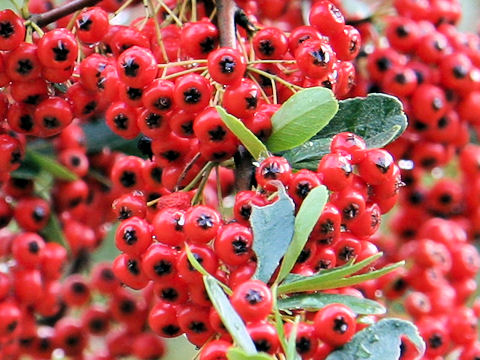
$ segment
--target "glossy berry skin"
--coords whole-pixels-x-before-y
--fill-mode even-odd
[[[280,181],[284,186],[288,186],[290,182],[291,178],[291,169],[290,165],[286,159],[282,157],[272,156],[263,161],[260,165],[255,171],[255,178],[258,184],[263,188],[268,191],[274,191],[278,188],[270,181]]]
[[[251,247],[253,242],[253,236],[249,228],[239,224],[234,223],[228,224],[220,228],[215,239],[214,246],[215,252],[217,255],[225,264],[234,266],[246,263],[252,255]]]
[[[345,25],[345,20],[342,14],[338,8],[331,2],[327,0],[323,0],[321,1],[317,1],[311,9],[309,16],[309,20],[311,25],[324,35],[329,36],[334,36],[339,33],[342,32]]]
[[[353,178],[352,174],[353,170],[351,162],[347,157],[340,153],[331,153],[325,155],[320,162],[317,171],[322,177],[322,183],[332,191],[340,191],[347,187],[351,183]]]
[[[101,41],[108,31],[109,25],[108,13],[100,7],[92,7],[82,11],[77,18],[75,25],[76,29],[76,33],[78,37],[82,42],[91,44],[96,42]]]
[[[253,45],[256,55],[261,59],[279,59],[283,58],[288,49],[288,40],[284,32],[279,29],[275,27],[265,27],[256,33],[253,38]]]
[[[250,280],[239,285],[233,289],[233,293],[230,299],[233,307],[244,320],[248,322],[257,322],[265,319],[271,311],[273,306],[273,301],[271,292],[265,283],[259,280]]]
[[[10,9],[7,9],[0,11],[0,50],[5,51],[10,51],[14,49],[20,45],[23,41],[25,37],[25,27],[21,18]]]
[[[352,310],[345,305],[338,303],[334,303],[326,306],[317,312],[314,318],[315,335],[322,341],[333,347],[338,347],[348,342],[355,333],[356,325],[355,315]]]
[[[0,173],[6,174],[17,169],[20,166],[24,151],[22,146],[17,139],[3,133],[0,137]]]
[[[212,79],[223,85],[227,85],[238,82],[244,75],[246,68],[246,60],[239,50],[227,47],[223,47],[213,51],[208,55],[207,64],[209,73]]]
[[[185,214],[185,221],[184,230],[185,234],[189,240],[198,243],[206,243],[215,237],[220,226],[221,220],[219,213],[215,210],[209,207],[203,205],[199,205],[189,209]]]
[[[192,253],[196,259],[204,268],[208,273],[213,274],[216,272],[218,265],[218,259],[215,253],[208,246],[202,245],[190,245],[190,249]],[[202,280],[202,274],[200,273],[193,267],[188,259],[187,253],[184,249],[179,255],[177,261],[177,270],[182,279],[189,284],[193,284],[197,283]]]
[[[34,115],[34,121],[39,131],[39,135],[46,137],[52,136],[57,134],[66,127],[73,121],[73,115],[71,107],[67,101],[60,97],[50,97],[42,101],[35,110]]]
[[[148,317],[148,323],[151,329],[157,334],[163,337],[168,338],[172,338],[180,335],[183,333],[178,323],[176,312],[176,308],[172,305],[161,302],[158,302],[151,310]]]
[[[299,68],[305,76],[316,79],[321,79],[328,75],[332,71],[335,60],[335,54],[328,42],[324,40],[309,40],[300,45],[295,52],[295,58]]]
[[[68,306],[77,307],[84,305],[90,301],[91,293],[88,284],[86,280],[82,275],[78,274],[74,274],[67,277],[62,285],[62,295],[64,300]]]
[[[176,274],[176,263],[178,255],[177,251],[161,243],[154,243],[147,248],[142,257],[142,267],[148,277],[157,282],[168,282],[175,278]]]
[[[315,336],[314,333],[315,330],[313,325],[305,322],[300,322],[297,326],[296,345],[296,349],[299,355],[302,356],[302,359],[307,359],[314,355],[317,349],[318,341]],[[285,332],[287,339],[293,330],[294,327],[292,323],[285,323]]]
[[[138,46],[134,46],[121,53],[117,60],[117,69],[120,80],[130,87],[137,88],[142,88],[145,86],[150,84],[155,78],[157,74],[157,64],[155,58],[150,50]]]
[[[153,228],[152,230],[153,234],[159,242],[173,246],[181,245],[185,239],[185,235],[183,229],[185,222],[184,211],[168,207],[156,213],[151,223]]]
[[[232,143],[236,142],[236,137],[226,126],[215,107],[208,107],[196,116],[193,123],[193,130],[196,137],[203,143]]]
[[[13,81],[28,81],[40,77],[41,73],[41,63],[39,59],[38,49],[36,45],[28,43],[21,43],[19,46],[9,53],[5,60],[5,74]]]
[[[227,360],[227,353],[229,349],[232,345],[230,342],[223,340],[213,340],[203,347],[201,351],[199,359],[202,360]]]
[[[149,223],[145,220],[135,216],[132,217],[121,222],[115,233],[115,244],[118,249],[133,256],[141,255],[149,247],[152,242],[152,236]]]
[[[393,174],[395,165],[393,158],[387,151],[380,149],[368,149],[365,158],[358,165],[358,170],[360,175],[368,184],[373,185],[378,185],[386,181],[391,179]]]
[[[277,353],[280,347],[280,343],[278,335],[276,330],[274,326],[267,322],[256,322],[247,324],[247,331],[253,341],[257,351],[265,352],[271,354]]]
[[[355,59],[359,52],[361,47],[361,36],[359,31],[354,27],[350,25],[346,25],[342,32],[332,38],[331,37],[332,47],[335,52],[336,58],[343,61],[351,61]]]
[[[248,225],[249,223],[248,221],[250,217],[252,209],[252,205],[259,206],[265,206],[268,202],[260,195],[253,191],[245,190],[237,193],[235,197],[235,204],[233,209],[235,220],[244,225]]]
[[[142,102],[145,107],[152,112],[161,113],[167,113],[173,109],[173,99],[174,83],[168,80],[160,79],[154,79],[144,90],[142,96]]]
[[[126,285],[132,288],[137,290],[142,289],[147,285],[149,280],[141,267],[141,259],[133,257],[126,254],[122,254],[117,256],[113,262],[112,267],[115,277]]]
[[[288,193],[289,195],[294,201],[297,206],[300,206],[311,190],[318,186],[322,184],[318,176],[315,172],[306,169],[302,169],[293,174],[289,184]]]
[[[47,224],[50,218],[50,213],[51,211],[50,206],[46,200],[40,198],[30,197],[25,197],[20,200],[17,204],[14,211],[14,215],[15,219],[20,227],[26,231],[31,231],[33,232],[42,230]]]
[[[41,236],[35,233],[31,232],[23,232],[16,237],[13,242],[12,247],[12,252],[13,256],[17,262],[21,265],[26,268],[35,268],[41,263],[43,252],[44,247],[45,249],[45,242]]]
[[[186,55],[195,58],[207,58],[208,54],[216,48],[218,43],[218,30],[215,25],[208,21],[200,21],[196,22],[186,23],[181,32],[181,37],[182,49]]]
[[[70,31],[64,28],[59,28],[47,32],[40,40],[38,44],[38,57],[43,66],[56,69],[65,69],[74,63],[77,58],[78,46],[74,36]]]
[[[2,317],[2,323],[0,327],[0,334],[2,337],[10,335],[15,332],[20,324],[21,318],[21,312],[17,305],[13,302],[2,301],[0,304],[0,314]]]
[[[347,132],[342,132],[334,136],[330,145],[330,151],[333,153],[337,152],[342,153],[351,157],[351,163],[356,164],[363,160],[365,156],[366,144],[364,140],[359,136],[353,133]]]
[[[224,108],[231,114],[240,118],[246,118],[253,115],[260,105],[261,101],[261,92],[259,87],[251,80],[243,77],[239,83],[229,85],[225,90],[223,101]]]
[[[205,78],[198,74],[188,74],[178,78],[175,84],[173,95],[175,105],[184,110],[191,112],[198,112],[204,109],[209,103],[212,93],[212,89],[210,84]]]

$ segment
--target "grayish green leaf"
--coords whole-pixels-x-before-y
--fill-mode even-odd
[[[380,322],[374,324],[359,332],[346,344],[341,348],[331,353],[326,360],[397,360],[400,356],[401,337],[406,336],[416,347],[419,352],[417,359],[421,358],[425,350],[425,344],[418,332],[417,328],[410,322],[397,319],[389,318],[378,321]]]
[[[319,218],[328,199],[329,194],[327,188],[322,185],[312,189],[304,200],[295,218],[294,231],[293,239],[288,248],[283,259],[276,282],[281,282],[288,274],[294,266],[306,243],[310,234]]]
[[[278,199],[272,204],[260,207],[254,205],[250,217],[250,221],[254,236],[253,249],[257,257],[257,268],[254,277],[268,283],[272,275],[279,264],[280,260],[285,254],[292,240],[294,231],[294,212],[295,208],[292,199],[287,195],[284,187],[278,181]]]

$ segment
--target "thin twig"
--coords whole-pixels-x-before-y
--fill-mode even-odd
[[[182,172],[178,179],[175,187],[175,191],[178,191],[180,187],[181,184],[185,178],[187,174],[191,169],[198,159],[200,158],[201,154],[199,151],[186,165],[182,171]]]
[[[66,3],[56,8],[41,14],[34,14],[30,17],[29,21],[36,23],[39,27],[43,27],[60,19],[61,18],[66,16],[86,7],[90,7],[95,5],[102,0],[73,0],[72,2]]]
[[[220,39],[220,47],[227,47],[236,48],[235,25],[235,12],[237,8],[234,0],[217,0],[218,24]]]

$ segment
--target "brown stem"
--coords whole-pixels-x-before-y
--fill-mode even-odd
[[[235,16],[235,13],[237,8],[236,4],[234,0],[217,0],[218,24],[219,31],[220,37],[220,47],[228,47],[235,48],[236,46]]]
[[[237,152],[234,156],[235,168],[235,187],[236,191],[251,190],[252,186],[254,186],[255,179],[254,174],[254,167],[252,163],[253,159],[248,151],[241,145],[240,145]]]
[[[39,27],[43,27],[49,24],[54,22],[63,17],[73,13],[85,7],[94,6],[102,0],[73,0],[73,1],[60,6],[56,8],[41,14],[34,14],[30,17],[30,21],[36,23]]]

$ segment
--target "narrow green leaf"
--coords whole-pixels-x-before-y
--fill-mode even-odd
[[[203,278],[206,290],[213,305],[220,317],[224,326],[225,326],[237,345],[240,346],[247,355],[257,354],[255,346],[247,331],[245,326],[242,320],[232,306],[229,300],[218,283],[218,282],[213,276],[206,274]]]
[[[58,162],[52,157],[47,156],[35,151],[27,150],[25,157],[25,161],[28,165],[30,163],[35,166],[46,171],[56,178],[63,180],[72,181],[77,180],[78,176],[62,165]]]
[[[327,282],[325,282],[320,290],[331,289],[355,285],[366,281],[378,278],[384,275],[389,273],[394,270],[405,265],[405,261],[403,260],[396,263],[389,265],[377,270],[371,271],[367,273],[353,276]]]
[[[310,234],[319,218],[328,199],[328,189],[322,185],[312,189],[304,200],[295,218],[294,231],[293,239],[288,248],[283,259],[276,282],[281,282],[288,274],[294,266],[306,243]]]
[[[375,261],[383,255],[381,252],[372,256],[357,263],[348,263],[342,266],[330,269],[322,270],[317,274],[310,276],[306,276],[294,274],[288,275],[279,287],[279,294],[293,292],[304,286],[309,286],[314,284],[318,284],[342,278],[355,273],[364,268]]]
[[[333,94],[330,90],[323,87],[313,87],[302,90],[290,97],[272,117],[272,133],[267,142],[267,146],[272,152],[276,152],[288,150],[298,146],[308,140],[326,126],[338,110],[338,103]]]
[[[285,333],[284,329],[282,316],[280,313],[277,302],[278,299],[277,292],[278,285],[276,283],[272,285],[271,289],[273,301],[273,309],[275,320],[275,325],[277,332],[283,351],[286,352],[287,348],[287,344],[285,338]]]
[[[371,94],[364,98],[356,98],[343,100],[339,102],[339,109],[331,121],[319,132],[308,141],[297,147],[282,154],[290,163],[295,168],[301,168],[316,169],[319,161],[325,154],[329,152],[330,143],[333,136],[341,132],[347,131],[352,132],[363,137],[367,144],[367,148],[378,148],[383,147],[398,137],[406,129],[407,123],[407,119],[403,111],[402,105],[399,100],[392,96],[384,94]]]
[[[51,242],[55,242],[61,245],[67,249],[70,249],[67,243],[59,220],[55,213],[52,212],[48,222],[44,229],[42,229],[41,234],[44,238]]]
[[[195,269],[201,273],[204,277],[207,276],[211,276],[195,257],[187,244],[185,244],[185,250],[189,261],[193,267]],[[213,278],[217,283],[218,285],[222,287],[225,292],[229,295],[231,295],[232,291],[229,287],[218,280],[214,278]]]
[[[285,285],[285,287],[279,286],[279,294],[285,294],[285,293],[332,289],[350,286],[369,280],[378,278],[390,272],[399,267],[404,266],[405,262],[401,261],[391,265],[386,266],[381,269],[368,272],[364,274],[352,276],[325,280],[324,278],[316,277],[312,276],[313,279],[310,281],[306,280]]]
[[[419,353],[417,359],[421,358],[425,350],[425,344],[418,332],[417,328],[410,322],[398,319],[388,318],[378,322],[357,333],[349,342],[339,349],[331,353],[325,360],[356,360],[360,359],[367,360],[395,360],[399,359],[401,352],[400,346],[402,337],[405,336],[415,345]]]
[[[280,260],[285,254],[292,240],[294,231],[294,223],[295,219],[294,214],[295,207],[291,198],[287,195],[284,187],[278,181],[278,199],[272,204],[261,207],[253,206],[250,221],[254,236],[253,249],[257,257],[257,268],[254,277],[266,283],[268,283],[272,275],[279,264]]]
[[[280,310],[291,310],[304,309],[308,311],[316,311],[331,303],[342,303],[346,305],[358,314],[372,314],[377,315],[384,314],[386,311],[385,307],[377,302],[372,300],[346,295],[322,293],[317,293],[315,294],[306,294],[294,295],[290,297],[281,299],[278,300],[278,306]]]
[[[228,360],[275,360],[275,358],[265,353],[263,353],[249,354],[242,350],[242,349],[235,347],[233,347],[228,350],[227,356]]]
[[[286,359],[287,360],[297,360],[299,356],[298,355],[296,351],[296,340],[299,320],[299,317],[297,316],[294,323],[287,342]]]
[[[268,156],[268,151],[265,145],[245,126],[241,120],[232,115],[228,113],[221,106],[215,106],[218,112],[226,126],[230,129],[251,154],[254,159],[259,160]]]

